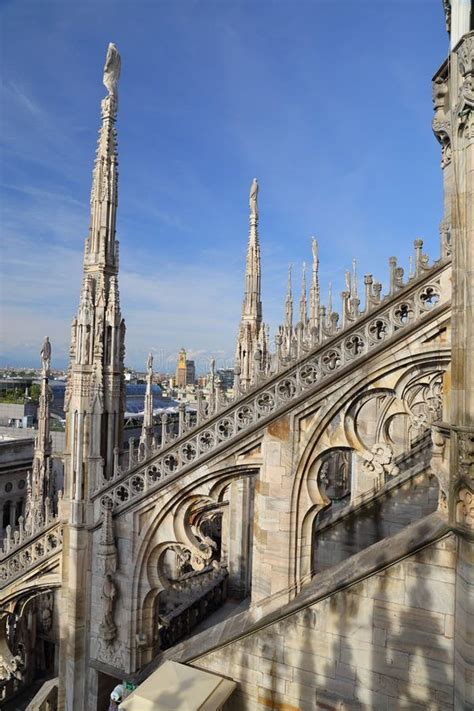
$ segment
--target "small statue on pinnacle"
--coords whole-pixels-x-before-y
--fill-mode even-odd
[[[254,178],[251,185],[249,197],[249,203],[250,213],[254,218],[258,217],[258,205],[257,201],[258,195],[258,185],[257,180],[258,179]]]
[[[51,358],[51,344],[47,335],[43,342],[42,349],[41,347],[40,355],[42,362],[42,366],[43,372],[48,372],[50,368]]]
[[[103,82],[108,91],[109,95],[117,99],[117,86],[120,75],[121,63],[121,58],[115,43],[109,43],[106,58],[104,69]]]

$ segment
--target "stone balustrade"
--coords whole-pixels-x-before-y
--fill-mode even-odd
[[[58,707],[58,690],[59,680],[57,676],[55,678],[47,680],[42,686],[38,692],[28,705],[25,711],[55,711]]]
[[[3,544],[0,550],[0,561],[1,561],[24,544],[33,540],[52,525],[57,524],[60,518],[49,511],[39,525],[35,525],[30,529],[26,529],[23,516],[19,516],[18,527],[14,529],[9,525],[6,528],[6,535],[3,540]]]
[[[99,518],[103,509],[120,510],[158,488],[164,480],[183,472],[206,460],[210,455],[223,450],[236,441],[244,434],[263,425],[279,414],[292,407],[299,398],[306,397],[326,383],[338,372],[364,359],[404,331],[408,332],[412,326],[430,318],[433,313],[450,304],[449,274],[450,270],[450,259],[445,259],[428,268],[425,264],[416,271],[418,275],[405,285],[401,285],[375,307],[364,312],[359,317],[305,355],[262,382],[217,413],[179,437],[167,442],[163,448],[149,455],[141,463],[133,460],[129,471],[115,470],[113,478],[105,481],[93,494],[95,516]]]
[[[0,589],[13,580],[23,575],[35,566],[48,560],[59,553],[62,548],[62,541],[63,535],[62,524],[58,519],[54,519],[47,527],[36,533],[34,537],[27,539],[20,545],[13,547],[9,553],[0,561]]]

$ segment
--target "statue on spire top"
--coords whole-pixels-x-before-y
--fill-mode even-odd
[[[151,373],[153,369],[153,354],[150,352],[147,359],[147,369],[148,373]]]
[[[104,69],[103,82],[108,91],[109,94],[115,98],[117,97],[117,86],[120,75],[121,63],[121,58],[115,43],[109,43],[106,58]]]
[[[257,201],[258,195],[258,185],[257,180],[258,179],[254,178],[251,185],[249,197],[249,201],[250,215],[255,218],[259,217],[258,216],[258,205]]]
[[[51,344],[47,335],[44,339],[40,353],[41,360],[42,362],[42,366],[43,372],[48,372],[50,368],[51,356]]]

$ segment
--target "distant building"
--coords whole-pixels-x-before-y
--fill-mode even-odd
[[[233,388],[234,380],[234,368],[228,368],[226,369],[218,369],[216,372],[217,377],[219,378],[223,387],[226,391]]]
[[[183,347],[178,354],[178,362],[176,370],[176,387],[185,387],[186,385],[187,370],[186,369],[186,352]]]
[[[196,379],[195,364],[194,360],[186,360],[186,385],[194,385]]]
[[[37,404],[29,401],[25,401],[21,403],[0,402],[0,425],[21,428],[34,427],[37,420],[37,412],[38,408]]]
[[[179,351],[176,372],[176,387],[181,388],[185,388],[189,384],[194,384],[196,376],[195,371],[195,361],[186,359],[186,352],[184,348]]]

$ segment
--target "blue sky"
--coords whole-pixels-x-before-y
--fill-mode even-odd
[[[302,260],[310,260],[310,235],[318,236],[323,297],[331,279],[337,294],[343,289],[344,272],[357,257],[360,277],[369,272],[386,284],[388,256],[396,255],[407,268],[414,238],[422,237],[430,257],[438,258],[438,229],[442,206],[440,152],[431,131],[431,77],[449,51],[441,0],[244,0],[88,1],[4,0],[0,4],[2,42],[1,109],[2,166],[1,175],[1,363],[36,365],[42,337],[51,335],[55,365],[66,365],[70,322],[77,308],[81,278],[83,244],[89,222],[89,194],[103,88],[102,71],[108,41],[116,42],[123,58],[119,91],[119,196],[118,235],[121,253],[120,289],[123,313],[127,323],[127,364],[141,368],[151,348],[164,369],[182,345],[202,364],[213,354],[221,365],[232,361],[240,312],[248,222],[248,191],[253,176],[259,179],[264,319],[274,328],[282,320],[287,266],[291,261],[298,275]]]

